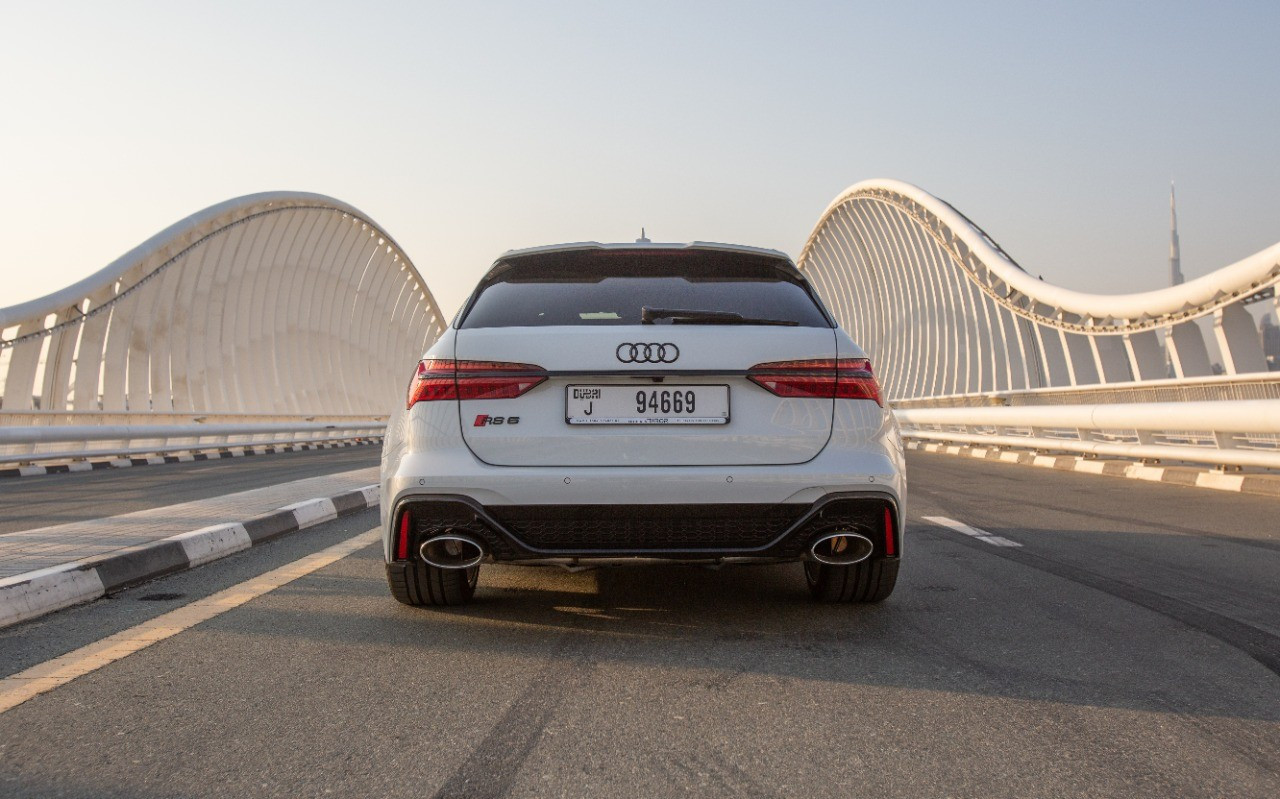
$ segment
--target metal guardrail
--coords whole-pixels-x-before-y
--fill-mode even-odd
[[[345,441],[380,436],[385,431],[386,417],[286,417],[277,415],[225,414],[162,414],[26,412],[0,415],[0,463],[27,464],[46,461],[152,455],[270,445],[310,444]]]
[[[1239,375],[1121,382],[1066,387],[949,395],[893,400],[894,409],[944,408],[951,407],[1077,405],[1124,403],[1233,401],[1267,399],[1280,399],[1280,372],[1264,372]]]
[[[1280,468],[1280,399],[1191,402],[1143,402],[1110,404],[924,408],[894,408],[904,438],[1138,459],[1175,460],[1224,466]]]

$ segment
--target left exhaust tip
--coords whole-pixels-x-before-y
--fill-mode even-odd
[[[421,558],[429,565],[443,569],[466,569],[480,564],[486,554],[481,544],[469,537],[453,534],[441,534],[424,541],[419,550]]]

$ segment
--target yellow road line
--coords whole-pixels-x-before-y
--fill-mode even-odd
[[[73,680],[246,603],[288,583],[334,563],[377,540],[380,532],[374,529],[286,565],[83,647],[0,680],[0,714],[5,712],[38,695],[52,690]]]

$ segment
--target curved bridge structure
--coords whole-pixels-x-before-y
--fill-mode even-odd
[[[949,204],[910,184],[874,179],[851,186],[827,207],[805,245],[798,263],[845,328],[868,352],[908,439],[988,448],[1004,447],[1111,457],[1186,460],[1233,466],[1280,467],[1280,372],[1268,372],[1259,329],[1246,306],[1263,301],[1275,307],[1280,271],[1280,243],[1189,283],[1140,294],[1104,295],[1065,290],[1028,274],[984,231]],[[1221,358],[1220,375],[1213,367],[1203,325],[1208,326]]]
[[[390,235],[357,209],[332,198],[314,194],[274,192],[238,198],[216,205],[174,224],[97,273],[53,295],[0,310],[0,410],[9,429],[0,439],[0,451],[75,454],[64,446],[46,447],[54,433],[18,443],[18,427],[139,424],[213,425],[266,425],[312,433],[362,423],[364,430],[394,407],[404,389],[409,367],[446,324],[424,280]],[[116,433],[113,453],[138,449]],[[213,437],[222,444],[236,437],[226,433]]]
[[[1244,305],[1258,301],[1275,301],[1275,286],[1280,280],[1280,244],[1198,279],[1170,288],[1130,295],[1087,294],[1051,285],[1022,270],[985,232],[949,204],[910,184],[889,180],[859,182],[838,196],[822,215],[802,251],[799,264],[843,324],[877,361],[889,398],[901,401],[971,394],[1207,377],[1214,374],[1205,340],[1195,320],[1210,316],[1226,376],[1267,372],[1258,329]]]

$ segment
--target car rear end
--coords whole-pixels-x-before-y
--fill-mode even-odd
[[[804,561],[814,594],[830,599],[880,599],[889,592],[901,553],[901,508],[905,489],[900,441],[865,354],[839,329],[787,257],[777,252],[720,245],[612,245],[582,244],[507,253],[490,270],[448,331],[425,354],[410,382],[405,411],[390,422],[382,466],[385,549],[393,593],[412,604],[451,604],[469,598],[480,562],[583,565],[656,560],[711,564]],[[836,577],[875,571],[875,575],[832,589]]]

